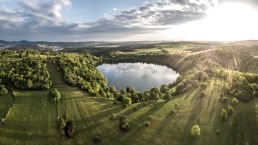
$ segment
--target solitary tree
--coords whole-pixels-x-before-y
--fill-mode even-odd
[[[53,100],[57,102],[61,99],[61,96],[60,91],[59,93],[55,87],[50,93],[51,96]]]
[[[128,131],[129,129],[129,124],[126,116],[123,115],[119,117],[120,129],[123,131]]]
[[[199,131],[201,131],[199,126],[198,125],[194,125],[191,129],[191,135],[196,138],[198,138],[201,132]]]

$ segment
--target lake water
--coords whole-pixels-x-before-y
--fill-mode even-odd
[[[119,90],[120,90],[127,87],[132,87],[136,89],[136,90],[140,92],[144,92],[145,90],[149,90],[154,87],[158,87],[162,85],[163,84],[167,84],[172,83],[176,80],[179,75],[179,74],[170,68],[164,66],[152,64],[140,63],[121,63],[117,64],[103,64],[97,67],[97,68],[108,80],[108,82],[109,86],[114,85],[118,91]]]

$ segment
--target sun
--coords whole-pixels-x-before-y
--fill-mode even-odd
[[[167,33],[173,34],[182,39],[193,40],[221,41],[249,40],[258,40],[258,11],[250,5],[239,3],[223,3],[206,11],[207,16],[203,19],[185,24],[176,26]]]
[[[207,19],[204,19],[202,27],[204,29],[204,33],[209,32],[208,34],[206,33],[206,35],[207,39],[224,40],[236,40],[253,39],[257,39],[258,34],[257,30],[258,22],[258,13],[255,9],[248,5],[237,3],[238,4],[226,3],[218,7],[210,10],[207,13],[208,16]]]

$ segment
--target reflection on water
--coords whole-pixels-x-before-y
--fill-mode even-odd
[[[108,84],[111,85],[109,86],[114,85],[118,91],[129,86],[135,88],[138,92],[143,92],[152,88],[152,87],[156,87],[159,86],[163,84],[167,84],[171,83],[175,81],[179,75],[178,73],[169,68],[165,66],[151,64],[141,63],[121,63],[117,64],[103,64],[97,67],[98,70],[105,75],[108,80]]]

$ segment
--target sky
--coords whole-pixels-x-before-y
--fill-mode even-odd
[[[186,41],[190,40],[215,41],[255,40],[258,39],[258,0],[0,0],[0,40],[19,41],[19,40],[42,41],[68,41],[72,42],[77,41],[158,41],[162,40],[171,41]]]

